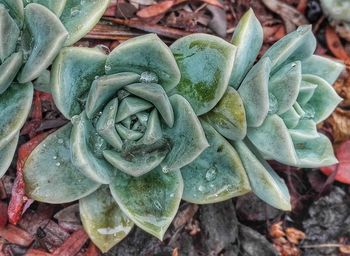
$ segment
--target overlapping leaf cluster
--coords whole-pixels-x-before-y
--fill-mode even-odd
[[[340,100],[331,86],[343,68],[341,64],[313,54],[316,46],[316,41],[309,26],[304,26],[277,42],[255,64],[263,39],[262,27],[251,10],[244,15],[235,32],[231,44],[212,35],[195,34],[179,39],[168,48],[156,35],[149,35],[138,37],[122,43],[108,55],[96,49],[70,47],[63,49],[53,64],[51,78],[53,98],[58,108],[71,122],[47,137],[32,153],[26,162],[24,172],[27,194],[35,200],[52,203],[64,203],[79,200],[81,218],[86,231],[102,251],[106,251],[125,237],[131,230],[134,224],[161,239],[176,213],[181,200],[202,204],[218,202],[252,191],[259,197],[275,207],[285,210],[291,210],[289,194],[285,184],[265,161],[271,159],[298,167],[315,167],[336,163],[330,140],[316,131],[316,124],[325,119],[334,109]]]
[[[71,45],[77,41],[89,31],[98,21],[107,7],[109,0],[100,1],[92,0],[75,0],[71,1],[63,0],[0,0],[0,124],[0,178],[9,166],[16,148],[19,132],[30,110],[33,92],[31,81],[37,78],[45,69],[49,67],[63,46]]]

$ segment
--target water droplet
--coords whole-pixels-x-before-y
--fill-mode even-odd
[[[62,164],[60,162],[56,162],[55,166],[56,165],[58,167]]]
[[[81,10],[80,12],[80,7],[78,6],[71,8],[70,13],[72,18],[73,17],[74,17],[80,14]]]
[[[198,187],[198,189],[200,192],[204,192],[205,191],[205,187],[201,185]]]
[[[110,119],[107,121],[107,126],[109,127],[114,125],[114,120]]]
[[[56,160],[57,158],[56,154],[54,157],[53,155],[53,159]]]
[[[107,46],[103,44],[100,44],[95,47],[95,48],[99,49],[99,50],[108,55],[110,52],[109,46],[108,48]]]
[[[296,67],[296,63],[292,63],[291,66],[292,68]]]
[[[156,74],[153,72],[146,71],[142,73],[141,72],[140,82],[145,83],[156,83],[158,82],[158,78]]]
[[[175,196],[174,195],[176,194],[172,193],[168,196],[171,198]]]
[[[302,118],[305,119],[313,119],[315,116],[315,111],[314,107],[310,104],[305,104],[307,105],[303,106],[303,109],[305,113]]]
[[[105,65],[105,71],[107,72],[111,70],[111,66],[109,65]]]
[[[79,123],[81,119],[79,115],[75,115],[71,118],[71,122],[74,124],[72,125],[75,125]]]
[[[205,178],[207,181],[211,181],[215,180],[217,174],[217,170],[216,167],[212,167],[210,168],[206,171]]]
[[[95,76],[94,78],[95,80],[99,78],[99,76]]]
[[[160,211],[164,209],[163,208],[161,204],[158,200],[155,200],[153,203],[156,209]]]
[[[273,94],[269,93],[269,108],[268,112],[270,115],[275,114],[278,110],[279,107],[277,99]]]
[[[164,173],[168,173],[170,170],[167,166],[163,166],[162,169],[163,174]]]
[[[63,144],[64,140],[60,138],[60,140],[59,138],[57,142],[60,144]]]

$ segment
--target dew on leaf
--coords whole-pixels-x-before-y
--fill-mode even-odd
[[[215,179],[217,175],[217,171],[216,167],[212,167],[210,168],[206,171],[205,178],[208,182],[211,181],[215,180]]]

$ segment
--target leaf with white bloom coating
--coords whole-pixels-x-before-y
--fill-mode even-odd
[[[246,118],[245,111],[242,100],[237,91],[231,87],[228,87],[226,92],[219,102],[211,111],[201,117],[212,125],[220,134],[227,138],[231,140],[238,140],[242,139],[246,136],[247,128]]]
[[[309,140],[319,137],[319,135],[317,131],[316,123],[312,120],[308,119],[301,119],[297,125],[291,129],[289,129],[289,133],[293,140],[293,137],[296,137],[300,139]]]
[[[11,163],[16,150],[19,137],[19,134],[18,134],[14,136],[14,138],[9,143],[2,148],[0,148],[0,178],[3,176],[9,167]]]
[[[5,7],[6,6],[1,5],[1,1],[0,3],[0,63],[5,61],[9,56],[15,52],[16,48],[17,41],[20,34],[20,30],[17,25],[16,23],[9,14]]]
[[[65,47],[73,44],[76,42],[91,30],[97,23],[100,19],[107,8],[109,4],[109,0],[72,0],[68,0],[60,17],[60,19],[63,24],[67,29],[68,33],[68,37],[65,43]]]
[[[211,35],[201,34],[194,34],[179,39],[173,43],[170,47],[175,57],[181,73],[181,80],[172,93],[176,93],[183,96],[191,105],[197,115],[201,115],[210,111],[220,100],[224,94],[227,88],[231,72],[233,65],[236,47],[217,37]]]
[[[164,172],[170,171],[174,169],[179,169],[190,163],[200,155],[209,145],[206,138],[201,124],[188,101],[182,96],[175,94],[169,98],[173,107],[175,120],[174,125],[172,128],[165,126],[163,128],[164,137],[170,141],[170,151],[162,164]]]
[[[62,13],[67,2],[67,0],[23,0],[24,4],[26,5],[30,3],[35,3],[40,4],[47,7],[49,9],[59,17]]]
[[[340,74],[344,69],[344,64],[334,60],[320,56],[316,55],[313,55],[308,58],[302,61],[302,73],[305,74],[309,74],[318,76],[326,80],[329,84],[333,84],[336,81]]]
[[[277,114],[283,114],[292,107],[298,97],[301,80],[301,64],[299,60],[295,62],[289,63],[280,68],[274,75],[270,78],[268,88],[269,86],[269,93],[273,94],[276,98],[278,106],[276,110],[277,110]]]
[[[262,57],[262,58],[269,57],[272,63],[271,73],[273,73],[279,69],[284,63],[307,59],[309,57],[313,54],[316,48],[316,39],[311,30],[311,25],[304,25],[299,27],[296,31],[290,33],[278,41],[268,49]]]
[[[253,192],[261,199],[272,206],[279,209],[287,211],[291,210],[290,196],[286,185],[284,182],[275,172],[261,156],[257,150],[252,151],[254,146],[253,146],[247,141],[237,141],[232,143],[239,154],[249,178],[251,187]],[[247,143],[250,145],[249,147],[245,144]]]
[[[22,0],[0,0],[0,4],[4,4],[7,9],[8,9],[10,14],[12,18],[14,18],[19,28],[22,28],[24,16],[24,8]]]
[[[306,81],[302,80],[300,85],[300,89],[299,94],[297,100],[297,102],[301,105],[305,105],[311,98],[314,93],[316,88],[317,88],[317,85]]]
[[[166,174],[162,172],[161,168],[158,168],[141,177],[135,178],[120,172],[119,171],[110,186],[110,188],[112,195],[122,210],[138,227],[162,240],[165,232],[171,223],[177,212],[183,191],[183,181],[179,170],[173,171]]]
[[[115,96],[116,93],[125,86],[132,83],[139,81],[140,75],[130,72],[123,72],[119,73],[110,75],[102,76],[94,80],[91,86],[88,96],[87,101],[85,106],[87,115],[90,119],[99,111],[103,109],[104,105]]]
[[[317,123],[321,122],[329,116],[333,112],[336,107],[342,100],[342,99],[327,81],[317,76],[311,75],[303,75],[303,80],[310,83],[318,85],[314,93],[308,103],[310,107],[310,114],[312,119]],[[305,110],[305,106],[303,109]]]
[[[232,39],[232,44],[237,46],[236,54],[229,83],[229,85],[236,89],[237,89],[247,73],[252,66],[255,61],[263,42],[263,31],[262,27],[260,23],[256,17],[252,9],[249,9],[241,18],[234,32]]]
[[[79,200],[79,206],[80,216],[85,230],[96,246],[104,253],[106,252],[128,235],[134,226],[133,222],[124,214],[111,195],[108,187],[103,186],[90,195]]]
[[[271,66],[271,62],[268,58],[264,58],[256,64],[253,67],[248,73],[238,90],[238,92],[242,99],[246,113],[247,123],[248,126],[256,127],[261,125],[266,117],[268,113],[269,109],[269,103],[268,86],[270,70]]]
[[[104,184],[109,184],[110,180],[110,177],[115,170],[109,163],[102,158],[97,157],[99,149],[102,157],[102,149],[99,148],[101,145],[96,137],[96,131],[92,125],[90,120],[87,119],[85,112],[82,112],[80,116],[76,116],[72,118],[73,127],[71,132],[70,139],[71,157],[72,163],[82,174],[96,182]]]
[[[296,154],[294,148],[293,142],[291,138],[287,128],[283,121],[278,115],[274,114],[275,115],[268,116],[260,127],[254,127],[248,128],[248,132],[247,136],[259,151],[265,156],[283,163],[290,165],[295,165],[297,162]]]
[[[324,135],[319,133],[319,136],[315,138],[316,137],[306,139],[303,135],[299,136],[295,134],[291,134],[295,147],[298,158],[297,166],[305,168],[317,168],[323,166],[329,166],[338,163],[338,161],[334,155],[333,148],[331,143],[328,138]]]
[[[14,84],[10,87],[2,94],[0,94],[0,110],[1,114],[0,121],[0,148],[2,148],[9,144],[18,133],[21,128],[25,122],[31,107],[33,95],[33,86],[30,82],[26,84]]]
[[[15,53],[14,53],[3,62],[0,66],[0,94],[7,90],[7,89],[11,84],[16,76],[22,65],[23,60],[23,56],[22,52],[17,52]]]
[[[83,175],[71,162],[70,143],[70,136],[72,125],[69,123],[50,135],[35,148],[29,156],[24,165],[24,178],[26,186],[25,189],[28,196],[37,201],[56,204],[62,203],[66,203],[74,201],[84,197],[95,191],[101,184],[96,183]]]
[[[33,3],[26,6],[24,10],[26,29],[28,29],[33,39],[34,44],[32,48],[28,59],[18,76],[18,81],[22,83],[28,82],[38,77],[42,71],[52,64],[52,62],[62,48],[63,44],[67,37],[67,31],[58,18],[52,12],[42,5]]]
[[[105,63],[107,56],[99,50],[94,48],[70,47],[68,48],[64,48],[60,53],[53,64],[51,74],[52,92],[55,103],[57,107],[67,119],[71,119],[72,116],[80,114],[82,110],[79,99],[84,100],[86,99],[81,99],[90,89],[92,81],[94,81],[95,77],[104,73]]]
[[[106,71],[107,74],[114,74],[122,72],[134,72],[140,74],[146,71],[154,72],[158,78],[158,84],[162,85],[165,91],[167,92],[174,88],[178,83],[180,79],[180,72],[173,55],[168,47],[154,34],[145,35],[127,40],[129,41],[124,42],[114,49],[109,55],[105,66],[110,68]]]
[[[242,195],[250,191],[249,181],[239,156],[235,150],[227,140],[223,137],[212,127],[203,121],[201,122],[210,145],[202,154],[191,163],[180,169],[184,180],[184,192],[182,198],[186,201],[198,204],[208,204],[223,201],[233,197]]]

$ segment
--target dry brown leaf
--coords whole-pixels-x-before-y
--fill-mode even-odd
[[[333,54],[335,56],[340,59],[345,61],[349,60],[349,57],[342,44],[338,35],[331,26],[327,26],[325,32],[325,34],[327,45],[329,49]]]
[[[54,251],[53,256],[73,256],[77,254],[81,249],[88,239],[88,237],[86,233],[83,229],[80,229],[72,234],[62,245]]]
[[[348,110],[344,110],[340,108],[337,108],[333,114],[327,119],[326,123],[330,125],[331,125],[333,138],[335,143],[339,143],[347,140],[350,139],[350,111]]]
[[[179,256],[179,253],[178,248],[175,248],[172,253],[172,256]]]
[[[167,0],[150,6],[142,9],[141,10],[137,12],[137,16],[141,18],[151,18],[165,13],[171,8],[172,8],[175,3],[175,1],[171,0]]]
[[[198,205],[194,204],[188,204],[184,209],[179,211],[176,216],[173,222],[174,228],[177,229],[183,226],[190,221],[198,210]]]
[[[284,231],[283,230],[282,226],[282,222],[283,221],[272,224],[269,230],[269,233],[272,238],[277,238],[284,237],[286,235]]]

